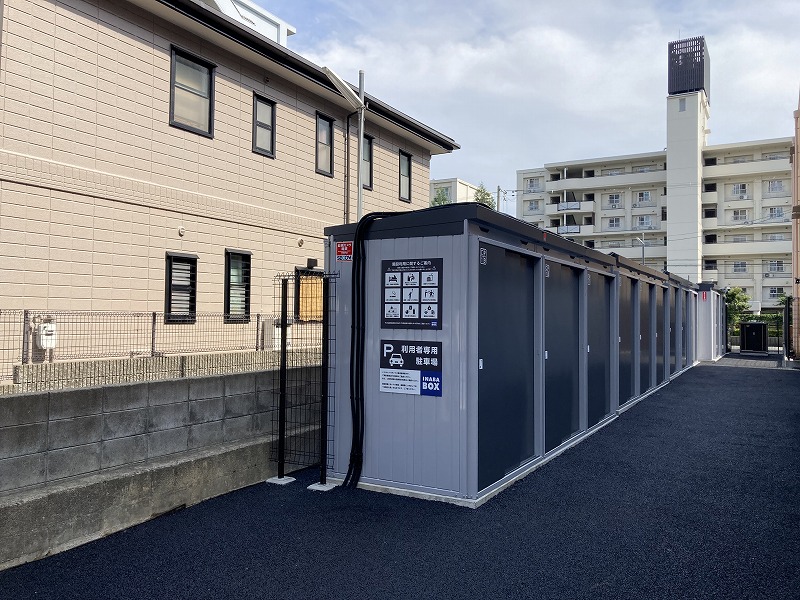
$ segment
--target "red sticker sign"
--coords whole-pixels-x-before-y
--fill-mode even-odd
[[[336,242],[336,262],[351,262],[353,253],[353,244],[352,240],[347,242]]]

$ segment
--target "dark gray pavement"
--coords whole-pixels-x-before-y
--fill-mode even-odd
[[[257,485],[201,504],[61,554],[0,573],[0,600],[42,599],[459,598],[759,598],[800,598],[800,372],[789,369],[713,365],[699,365],[621,415],[616,421],[476,510],[360,490],[307,491],[315,473],[306,472],[291,486]]]

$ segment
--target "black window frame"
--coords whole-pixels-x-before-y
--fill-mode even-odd
[[[251,303],[252,273],[252,253],[248,251],[225,248],[225,255],[224,284],[224,294],[223,317],[224,323],[250,323]],[[231,285],[231,256],[239,256],[246,260],[247,269],[246,280],[244,284],[245,298],[245,314],[230,315]]]
[[[213,139],[214,135],[215,83],[215,73],[217,65],[207,60],[192,53],[175,46],[171,46],[170,92],[169,117],[169,125],[173,127],[194,133],[208,138]],[[176,59],[178,56],[202,66],[209,70],[209,112],[208,116],[209,127],[208,131],[175,120],[174,108],[175,94],[175,87]]]
[[[412,195],[412,154],[402,150],[399,150],[398,177],[399,175],[398,196],[399,200],[407,203],[411,203]],[[408,166],[408,197],[405,199],[402,195],[402,188],[403,176],[402,171],[404,159],[407,160]]]
[[[257,154],[273,159],[276,157],[276,110],[277,102],[255,92],[253,93],[252,151]],[[270,136],[271,150],[266,150],[258,146],[257,141],[257,134],[259,126],[268,127],[270,132]],[[265,123],[258,121],[257,116],[259,102],[266,104],[271,106],[271,123]]]
[[[192,324],[196,322],[197,284],[197,274],[198,258],[196,255],[173,252],[167,252],[165,258],[165,290],[164,323],[181,323]],[[189,313],[172,313],[173,291],[181,291],[182,286],[173,287],[172,280],[173,265],[177,262],[190,264],[189,304]]]
[[[364,143],[369,145],[369,183],[364,183],[362,179],[362,185],[363,189],[372,191],[374,182],[373,180],[374,172],[374,137],[368,134],[364,134]],[[362,165],[363,163],[363,157],[362,160]]]
[[[315,121],[315,172],[324,176],[334,178],[334,140],[333,136],[335,119],[321,112],[317,111]],[[324,121],[328,123],[330,143],[329,172],[319,168],[319,148],[320,144],[319,137],[319,131],[320,121]]]

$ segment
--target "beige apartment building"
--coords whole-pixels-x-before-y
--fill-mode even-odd
[[[669,90],[666,107],[667,125],[666,147],[662,151],[562,161],[517,171],[517,217],[591,247],[637,260],[653,268],[669,271],[696,283],[713,281],[718,288],[741,287],[751,299],[751,311],[780,311],[780,297],[792,294],[792,253],[791,200],[793,186],[790,137],[715,145],[707,144],[711,111],[708,54],[703,37],[670,43]]]
[[[324,226],[356,220],[358,116],[321,68],[281,45],[286,29],[272,41],[232,11],[247,8],[251,24],[258,7],[251,3],[189,0],[3,0],[0,45],[0,128],[0,309],[159,311],[179,319],[197,312],[223,313],[242,320],[252,312],[273,310],[273,276],[323,262]],[[364,211],[399,211],[428,207],[430,157],[459,148],[453,140],[368,94],[362,157]]]

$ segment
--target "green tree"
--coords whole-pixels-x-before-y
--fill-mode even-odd
[[[749,303],[750,299],[741,287],[732,287],[727,290],[725,294],[725,299],[728,316],[728,321],[731,326],[735,326],[739,324],[742,316],[750,307]]]
[[[482,182],[481,182],[475,192],[474,199],[475,202],[482,204],[492,209],[495,209],[495,201],[493,195],[487,190]]]
[[[431,201],[430,206],[438,206],[447,204],[452,203],[447,193],[446,188],[438,188],[434,197]]]

